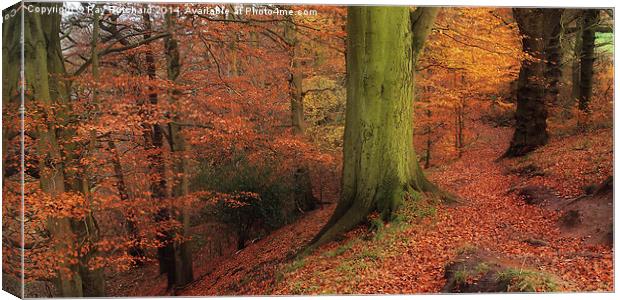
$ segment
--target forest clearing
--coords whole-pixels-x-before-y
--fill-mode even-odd
[[[3,106],[2,289],[19,297],[96,297],[465,293],[614,292],[614,134],[614,9],[604,8],[419,7],[240,4],[176,4],[55,2],[51,3],[20,3],[3,10]]]

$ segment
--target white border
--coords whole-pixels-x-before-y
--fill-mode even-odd
[[[367,5],[413,5],[436,6],[476,6],[507,7],[526,7],[530,6],[545,7],[573,7],[577,8],[600,7],[614,8],[615,14],[616,3],[612,0],[591,0],[587,1],[569,0],[560,1],[556,0],[521,0],[517,1],[511,0],[507,1],[491,0],[417,0],[413,1],[401,0],[388,0],[384,1],[370,0],[282,0],[256,1],[233,1],[229,0],[213,1],[185,1],[181,0],[147,1],[143,0],[131,1],[105,1],[93,0],[85,2],[162,2],[176,3],[190,2],[213,3],[284,3],[317,4],[350,5],[358,4]],[[449,299],[470,300],[483,298],[488,299],[502,298],[503,300],[524,299],[580,299],[584,298],[591,299],[617,299],[619,295],[615,293],[578,293],[544,294],[460,294],[398,295],[356,296],[314,296],[315,299],[435,299]],[[619,178],[615,175],[616,165],[616,155],[615,146],[619,136],[620,130],[615,122],[620,120],[620,111],[615,109],[618,102],[618,87],[619,69],[615,64],[614,88],[614,186],[618,188]],[[614,195],[614,225],[615,229],[614,236],[616,250],[619,239],[618,226],[619,206],[616,200],[617,191]],[[253,299],[257,298],[272,299],[294,299],[307,296],[299,296],[295,297],[289,296],[255,296],[249,297],[216,297],[223,300],[234,299]],[[614,255],[614,285],[616,292],[618,289],[618,251]],[[3,291],[0,291],[0,300],[17,298]],[[19,1],[1,1],[0,8],[4,9]],[[181,297],[140,297],[173,300]],[[614,61],[618,61],[618,51],[614,52]],[[200,299],[206,299],[215,297],[190,297]],[[614,44],[617,39],[617,35],[614,31]],[[27,2],[49,2],[45,1],[24,1]],[[130,300],[139,298],[126,298]],[[2,257],[0,253],[0,262]],[[2,276],[0,272],[0,281]]]

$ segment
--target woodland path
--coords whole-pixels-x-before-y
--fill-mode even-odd
[[[293,270],[285,273],[284,280],[273,281],[276,274],[290,265],[291,252],[284,249],[297,249],[313,236],[329,215],[330,208],[314,212],[295,223],[281,229],[259,242],[248,247],[225,262],[213,272],[181,292],[185,295],[265,294],[308,294],[437,293],[445,285],[444,268],[462,249],[475,248],[496,254],[497,258],[514,263],[513,267],[542,271],[555,275],[568,284],[564,289],[586,291],[613,290],[613,252],[609,247],[588,245],[584,241],[563,234],[558,224],[559,213],[548,208],[527,204],[509,189],[522,183],[521,177],[505,172],[504,161],[495,161],[507,147],[511,133],[510,129],[475,124],[479,137],[465,152],[462,158],[429,173],[431,179],[444,188],[457,194],[463,201],[457,205],[440,205],[432,215],[416,221],[402,230],[394,232],[390,244],[378,250],[381,259],[369,259],[367,254],[373,242],[361,238],[366,230],[362,228],[352,231],[347,237],[361,241],[352,245],[342,254],[331,256],[324,254],[340,247],[347,241],[335,242],[324,246],[308,257]],[[532,246],[526,239],[544,240],[545,246]]]

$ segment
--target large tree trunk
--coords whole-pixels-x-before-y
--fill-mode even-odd
[[[293,134],[301,136],[304,134],[305,128],[303,100],[303,73],[301,61],[301,47],[297,35],[297,30],[292,15],[286,20],[284,35],[290,47],[290,61],[291,59],[290,69],[289,88],[291,100],[291,121]],[[297,167],[294,176],[294,198],[297,205],[298,209],[304,212],[312,210],[317,207],[318,201],[314,195],[310,175],[310,170],[305,162],[301,162]]]
[[[507,157],[524,155],[547,143],[548,137],[546,120],[548,115],[545,101],[546,99],[545,76],[546,69],[545,64],[545,18],[544,9],[514,8],[513,13],[522,36],[522,43],[523,51],[532,57],[523,59],[519,76],[517,90],[517,107],[515,117],[516,121],[515,130],[509,147],[503,156]]]
[[[545,42],[544,48],[545,66],[545,79],[546,83],[545,87],[546,101],[547,105],[558,105],[559,87],[560,81],[562,74],[562,56],[560,36],[561,35],[562,27],[561,21],[564,9],[545,9],[543,12],[544,23],[543,34],[543,38]]]
[[[3,42],[2,51],[2,112],[3,116],[2,137],[2,150],[3,182],[13,174],[18,173],[19,157],[10,154],[11,151],[15,151],[18,147],[19,125],[19,118],[17,114],[21,99],[20,98],[19,84],[22,55],[20,38],[22,29],[21,20],[21,15],[19,14],[9,18],[2,23],[2,38]],[[7,12],[18,7],[16,5],[5,10]],[[6,191],[6,184],[4,188]]]
[[[29,105],[36,104],[48,109],[62,101],[61,97],[65,96],[66,84],[57,79],[66,73],[62,64],[59,32],[60,28],[60,14],[45,14],[24,12],[25,32],[24,38],[25,60],[26,101]],[[41,189],[53,199],[61,197],[66,191],[63,161],[59,145],[57,132],[58,126],[52,117],[45,124],[38,126],[35,130],[39,160],[40,180]],[[83,297],[82,286],[82,279],[79,272],[79,266],[68,259],[59,264],[60,270],[56,271],[55,285],[58,296],[69,297]],[[50,217],[47,221],[47,227],[54,242],[53,249],[59,253],[73,253],[77,247],[70,218],[66,217]],[[58,4],[34,4],[40,6],[52,6]],[[19,21],[18,16],[14,20]]]
[[[190,213],[191,207],[184,205],[180,210],[179,218],[182,225],[182,237],[187,240],[174,243],[175,265],[175,281],[174,286],[178,287],[186,285],[193,281],[193,272],[191,246],[189,238],[190,234]],[[182,197],[189,194],[189,162],[187,156],[188,146],[180,126],[174,124],[170,124],[170,148],[174,154],[174,173],[181,176],[172,188],[173,197]],[[174,23],[171,14],[166,14],[166,27],[170,35],[165,40],[165,46],[167,62],[167,76],[170,81],[176,81],[180,73],[181,66],[177,41],[174,37],[174,33],[172,27]],[[171,101],[177,108],[177,112],[182,112],[181,104],[177,100],[178,94],[178,90],[173,90],[170,95]],[[176,121],[182,121],[180,116],[176,116]]]
[[[593,74],[595,39],[595,35],[596,31],[595,27],[598,21],[599,10],[595,9],[589,9],[584,12],[583,19],[583,27],[581,48],[580,71],[579,94],[579,109],[583,111],[589,111],[589,106],[592,96]]]
[[[22,298],[27,297],[23,293],[21,280],[24,275],[24,267],[22,263],[22,244],[28,243],[22,239],[23,235],[21,201],[9,201],[10,196],[16,196],[19,192],[19,187],[23,184],[25,171],[22,167],[22,162],[26,159],[20,154],[22,138],[20,130],[22,117],[20,84],[22,56],[21,35],[23,29],[21,13],[11,17],[9,11],[19,8],[23,3],[18,3],[3,11],[3,17],[7,16],[2,24],[2,151],[2,237],[3,255],[2,259],[3,289],[14,296]]]
[[[389,221],[402,202],[406,194],[416,191],[439,193],[438,189],[425,178],[419,166],[413,146],[413,113],[414,67],[419,53],[437,15],[438,8],[419,8],[411,13],[409,7],[350,7],[348,11],[347,28],[348,35],[347,52],[347,95],[344,143],[344,160],[341,198],[332,217],[311,243],[312,248],[334,239],[337,235],[349,230],[364,220],[371,211],[379,211],[384,220]]]

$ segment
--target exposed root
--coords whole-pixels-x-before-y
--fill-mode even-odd
[[[370,205],[366,206],[358,204],[358,202],[348,201],[349,207],[342,209],[347,204],[339,204],[334,214],[323,228],[317,235],[301,253],[301,255],[306,255],[318,247],[335,239],[341,234],[350,230],[362,222],[367,218],[368,214],[375,210],[379,211],[383,220],[389,222],[397,209],[400,205],[405,197],[406,193],[422,192],[424,194],[437,197],[445,203],[463,203],[458,197],[448,192],[442,190],[428,180],[421,171],[417,171],[416,178],[409,185],[392,189],[384,193],[377,193]]]
[[[432,196],[438,197],[440,199],[445,203],[449,204],[456,203],[464,203],[458,196],[443,190],[427,179],[423,172],[418,167],[418,171],[416,173],[416,179],[411,183],[411,187],[413,190],[423,192]]]
[[[365,210],[357,206],[353,206],[341,217],[331,225],[327,225],[321,230],[322,232],[313,239],[308,247],[301,252],[301,255],[306,255],[318,247],[335,239],[339,235],[350,230],[363,221],[371,210]]]

